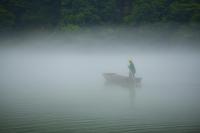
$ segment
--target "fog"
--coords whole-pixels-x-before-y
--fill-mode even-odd
[[[187,130],[199,128],[200,104],[199,106],[200,92],[199,88],[200,84],[200,59],[199,49],[195,48],[192,44],[181,47],[180,43],[185,41],[175,41],[173,45],[164,45],[167,41],[160,39],[156,39],[152,41],[143,39],[127,38],[116,36],[111,38],[107,37],[83,35],[79,33],[78,36],[72,38],[61,35],[54,37],[47,35],[27,36],[22,39],[4,40],[1,46],[0,53],[0,82],[1,118],[11,124],[4,127],[3,131],[10,126],[14,128],[20,125],[26,129],[29,124],[41,131],[50,131],[57,127],[57,131],[64,131],[67,127],[75,131],[83,128],[84,124],[90,131],[101,126],[109,130],[115,129],[119,131],[123,131],[127,130],[127,124],[131,126],[128,129],[147,124],[153,125],[151,128],[147,126],[142,129],[154,130],[157,128],[162,131],[165,127],[157,127],[157,123],[168,125],[167,130],[174,129],[173,124],[175,123],[177,131],[181,128]],[[136,67],[136,77],[142,77],[142,86],[139,88],[127,88],[116,85],[106,86],[104,77],[101,75],[104,73],[116,73],[121,75],[128,76],[128,61],[131,57]],[[41,126],[43,122],[49,123],[47,130],[40,130]],[[78,124],[78,129],[72,128]],[[23,131],[19,127],[17,131]],[[52,121],[57,121],[57,123],[52,123]],[[121,126],[119,130],[117,126]]]

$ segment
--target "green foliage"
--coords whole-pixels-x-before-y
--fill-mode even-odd
[[[3,30],[12,28],[14,24],[14,22],[15,16],[11,13],[13,12],[10,12],[6,9],[4,7],[0,6],[0,30]]]
[[[69,25],[63,25],[61,28],[62,31],[71,31],[75,32],[80,30],[80,27],[77,25],[71,24],[67,24]]]
[[[62,3],[62,23],[67,24],[74,24],[83,26],[90,25],[94,25],[99,23],[100,21],[100,17],[96,14],[96,10],[97,11],[95,7],[91,1],[92,0],[63,0]]]
[[[200,23],[200,4],[199,0],[0,0],[0,28],[22,29],[33,28],[31,29],[40,28],[49,29],[56,28],[74,30],[80,29],[80,27],[86,27],[100,25],[122,25],[126,24],[135,25],[140,25],[157,23],[164,22],[174,22],[182,24]]]
[[[127,23],[140,24],[151,23],[158,22],[162,21],[162,18],[164,14],[166,9],[165,8],[165,0],[150,0],[152,1],[146,0],[138,0],[133,3],[133,7],[132,11],[130,15],[124,17],[124,21]]]
[[[200,4],[195,2],[189,1],[183,1],[180,0],[178,1],[173,2],[170,6],[170,11],[169,15],[170,13],[169,19],[174,21],[181,22],[186,22],[195,21],[197,20],[198,22],[198,15],[200,12]]]

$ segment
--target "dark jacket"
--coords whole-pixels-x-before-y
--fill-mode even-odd
[[[129,69],[132,73],[133,74],[137,73],[136,72],[135,66],[134,66],[133,62],[130,62],[129,66],[128,67]]]

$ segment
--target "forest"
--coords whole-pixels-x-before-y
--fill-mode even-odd
[[[133,27],[142,26],[147,24],[164,23],[175,23],[179,25],[199,25],[200,21],[200,0],[0,0],[0,32],[14,31],[35,30],[78,30],[86,27],[103,26],[129,26]]]

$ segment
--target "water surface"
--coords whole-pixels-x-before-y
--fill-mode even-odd
[[[12,133],[13,132],[42,132],[100,132],[172,132],[200,132],[200,107],[199,103],[200,97],[200,74],[200,67],[199,54],[191,53],[178,53],[174,52],[158,53],[126,53],[114,54],[93,53],[87,54],[60,52],[41,52],[25,50],[9,49],[1,50],[0,83],[0,132]],[[141,88],[125,88],[118,86],[105,86],[102,73],[107,72],[115,72],[122,75],[128,75],[127,61],[130,55],[133,55],[133,60],[137,70],[137,76],[143,78]]]

